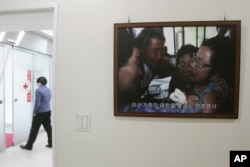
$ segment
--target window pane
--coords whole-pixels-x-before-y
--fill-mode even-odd
[[[199,47],[204,39],[204,27],[198,27],[198,31],[197,44],[196,46]]]
[[[195,46],[196,46],[196,27],[184,27],[184,32],[185,38],[183,39],[185,39],[184,43],[187,44],[191,44]]]
[[[173,27],[166,27],[164,28],[163,29],[164,35],[166,39],[165,46],[167,46],[167,53],[171,55],[174,55],[175,54],[174,43],[174,36]]]

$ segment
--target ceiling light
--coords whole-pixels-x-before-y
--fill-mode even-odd
[[[16,40],[15,46],[18,46],[20,43],[25,33],[24,31],[20,31]]]
[[[1,32],[0,35],[0,41],[3,41],[4,37],[6,33],[7,32]]]
[[[44,33],[46,33],[44,34],[51,36],[49,37],[53,37],[53,30],[39,30]]]

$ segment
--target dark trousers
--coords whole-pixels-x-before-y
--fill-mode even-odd
[[[52,146],[52,129],[50,115],[51,117],[51,112],[49,111],[50,112],[38,113],[34,116],[33,117],[32,124],[30,132],[28,141],[26,146],[32,148],[33,144],[35,141],[39,131],[41,125],[43,125],[44,128],[47,133],[48,141],[48,145],[51,146]]]

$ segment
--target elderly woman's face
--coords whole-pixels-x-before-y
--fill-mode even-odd
[[[211,75],[210,76],[211,70],[211,66],[210,59],[211,61],[212,52],[209,47],[205,46],[201,46],[198,51],[196,55],[193,59],[191,63],[190,76],[191,80],[195,82],[203,82],[210,79]]]
[[[182,56],[182,58],[181,56],[179,61],[178,68],[179,74],[182,80],[186,81],[190,80],[190,67],[191,59],[192,55],[190,54],[186,54]]]

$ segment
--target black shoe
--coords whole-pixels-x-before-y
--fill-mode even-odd
[[[45,145],[47,146],[45,147],[52,148],[52,145]]]
[[[32,147],[28,147],[27,145],[20,145],[20,148],[28,150],[32,150]]]

